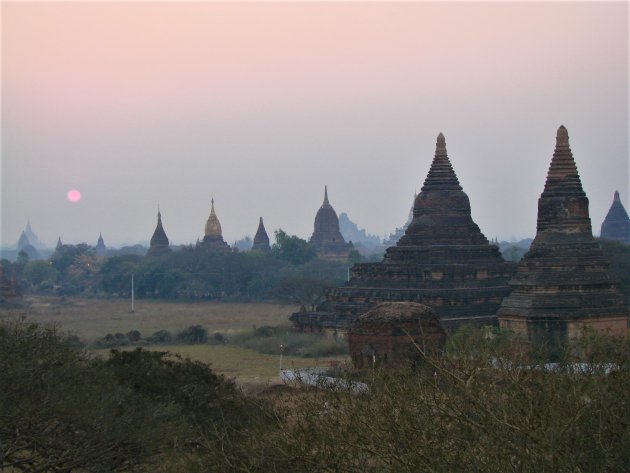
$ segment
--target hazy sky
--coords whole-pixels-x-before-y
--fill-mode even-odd
[[[101,231],[108,246],[150,239],[160,204],[165,231],[174,244],[195,242],[203,233],[213,195],[226,242],[254,234],[261,215],[271,238],[275,228],[308,238],[327,184],[331,204],[369,232],[382,236],[405,222],[415,191],[420,190],[433,156],[437,133],[444,132],[451,161],[472,206],[473,217],[488,238],[511,239],[535,235],[537,200],[543,188],[559,125],[565,124],[590,207],[595,235],[617,188],[628,211],[628,3],[600,3],[427,3],[132,3],[2,3],[2,244],[15,244],[28,219],[42,241],[53,247],[59,235],[65,243],[95,242]],[[79,203],[68,202],[67,192],[75,188],[83,194]]]

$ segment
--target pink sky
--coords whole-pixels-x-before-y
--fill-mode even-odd
[[[278,227],[307,238],[312,231],[313,216],[321,202],[324,183],[329,185],[331,204],[373,234],[383,235],[404,223],[414,190],[420,189],[430,163],[437,133],[443,130],[453,165],[471,201],[475,219],[488,238],[534,236],[537,201],[553,149],[555,130],[561,123],[567,126],[584,186],[590,199],[595,234],[617,188],[628,204],[628,8],[626,4],[567,3],[68,3],[2,3],[3,164],[2,183],[2,242],[14,243],[29,217],[39,237],[52,246],[59,235],[65,241],[95,241],[100,231],[109,245],[150,239],[159,202],[166,230],[175,243],[193,243],[202,233],[212,193],[227,241],[254,234],[259,216],[264,216],[269,233]],[[75,187],[84,195],[79,204],[69,204],[64,196]]]

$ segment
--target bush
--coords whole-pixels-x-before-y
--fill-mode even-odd
[[[278,335],[281,331],[279,327],[267,326],[262,326],[254,329],[254,336],[257,337],[269,337],[273,336]]]
[[[121,388],[99,362],[88,357],[84,351],[76,348],[76,341],[58,334],[54,329],[23,322],[0,322],[0,411],[2,418],[0,425],[0,443],[4,451],[3,465],[14,471],[131,471],[138,464],[157,454],[171,436],[178,433],[176,417],[166,422],[155,417],[155,406],[125,388]]]
[[[228,343],[228,339],[226,335],[220,332],[214,332],[210,338],[208,342],[209,344],[216,345],[224,344]]]
[[[348,353],[347,340],[334,340],[321,333],[309,333],[299,332],[290,326],[262,326],[251,331],[238,333],[230,339],[231,343],[266,354],[279,354],[282,345],[284,354],[292,356],[313,357],[343,355]]]
[[[129,331],[126,335],[130,342],[135,342],[139,341],[142,337],[141,338],[141,333],[137,330],[134,329],[134,330]]]
[[[269,458],[269,453],[257,450],[267,433],[279,431],[279,421],[262,403],[246,397],[234,384],[217,375],[205,364],[159,352],[137,349],[133,351],[112,351],[108,359],[92,358],[54,330],[29,323],[0,321],[0,443],[3,452],[2,465],[12,471],[81,472],[167,472],[171,473],[201,471],[273,471],[275,461]]]
[[[184,330],[180,332],[176,336],[176,340],[181,343],[200,344],[207,343],[209,339],[209,335],[207,329],[200,325],[194,325],[196,326],[191,326]]]
[[[146,338],[147,342],[154,344],[160,344],[171,343],[173,340],[173,336],[169,331],[165,330],[159,330],[152,335]]]
[[[630,405],[627,401],[627,390],[630,383],[630,345],[627,340],[616,340],[589,334],[566,348],[559,364],[545,367],[544,358],[505,332],[489,338],[486,331],[471,330],[454,337],[446,356],[426,355],[422,369],[375,370],[368,380],[369,391],[359,395],[340,384],[336,389],[315,391],[297,398],[292,420],[281,440],[273,439],[278,449],[294,460],[293,471],[415,472],[419,471],[462,472],[626,471],[630,461]]]

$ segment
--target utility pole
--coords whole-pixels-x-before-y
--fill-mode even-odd
[[[281,343],[280,348],[280,359],[279,364],[280,372],[282,372],[282,362],[284,347]]]
[[[131,280],[131,313],[133,313],[135,312],[134,307],[134,274],[132,271]]]

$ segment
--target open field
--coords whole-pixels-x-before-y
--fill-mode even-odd
[[[61,330],[75,334],[85,342],[89,343],[109,333],[126,333],[133,329],[139,330],[144,338],[161,329],[176,333],[192,325],[202,325],[211,333],[218,331],[229,334],[265,325],[286,325],[290,315],[297,307],[262,303],[232,303],[204,302],[196,303],[150,300],[136,300],[135,312],[131,313],[129,301],[113,299],[68,299],[62,302],[57,297],[26,296],[23,308],[0,311],[0,317],[7,316],[25,317],[29,320],[43,324],[53,324]],[[143,347],[151,350],[170,351],[210,364],[215,371],[246,385],[274,384],[279,382],[279,356],[264,354],[245,348],[229,345],[156,345]],[[331,362],[344,362],[344,357],[330,357],[319,359],[284,356],[283,368],[325,366]],[[97,354],[106,354],[109,350],[95,350]]]
[[[53,323],[61,329],[77,335],[85,342],[91,342],[110,333],[125,333],[133,329],[139,330],[144,338],[161,329],[176,333],[192,325],[203,325],[211,334],[216,331],[228,333],[255,326],[287,324],[288,316],[298,308],[284,305],[261,303],[182,302],[151,300],[136,300],[134,313],[130,312],[130,304],[129,300],[111,299],[68,299],[62,303],[58,297],[27,296],[24,300],[26,307],[9,311],[0,311],[0,316],[9,313],[15,315],[24,315],[30,319],[39,323]]]
[[[143,349],[174,352],[189,358],[210,364],[214,371],[228,378],[234,378],[240,385],[263,385],[280,383],[279,372],[280,355],[262,354],[253,350],[236,346],[214,345],[159,345],[143,347]],[[347,357],[330,357],[319,359],[284,356],[282,362],[283,368],[288,369],[306,368],[328,366],[332,363],[345,363]],[[106,355],[110,350],[95,350],[98,355]],[[120,349],[134,349],[128,347]]]

